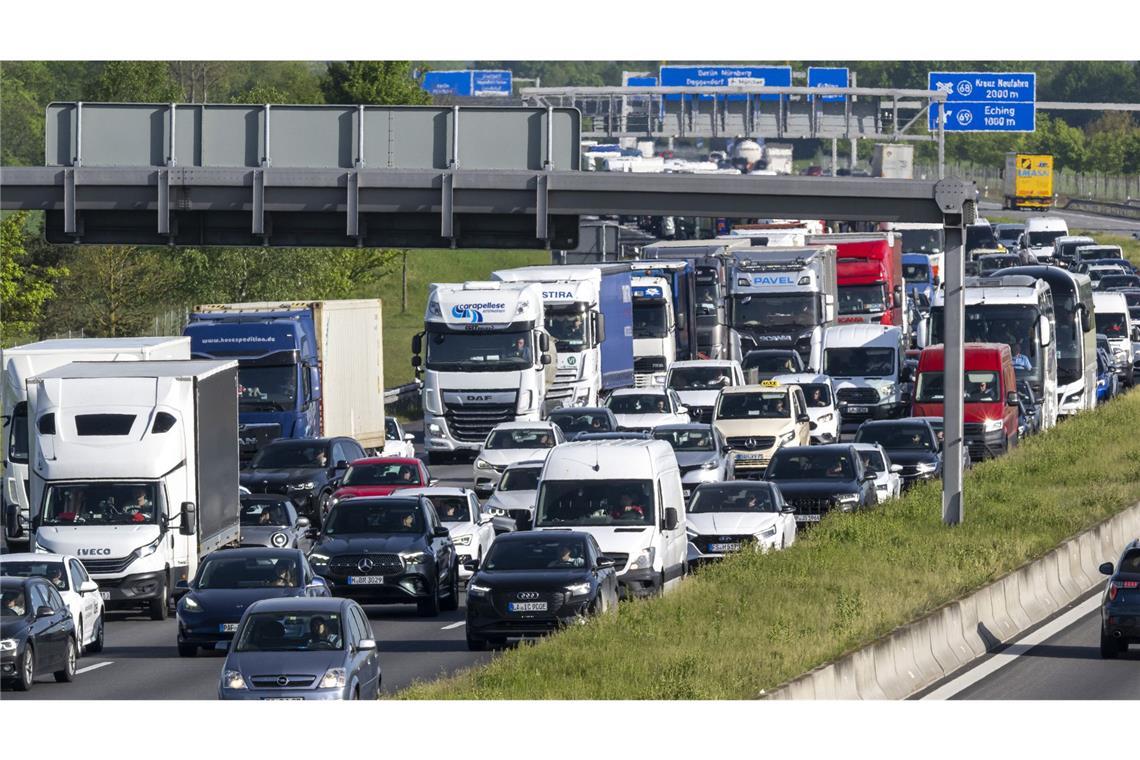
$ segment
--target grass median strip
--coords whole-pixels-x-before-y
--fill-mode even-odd
[[[904,498],[862,514],[828,516],[791,549],[767,555],[744,552],[700,571],[667,598],[623,603],[618,614],[507,652],[490,663],[439,681],[413,685],[401,697],[436,699],[747,699],[863,645],[1046,553],[1063,541],[1140,499],[1140,393],[1131,393],[1029,440],[1003,458],[978,464],[965,477],[965,524],[950,530],[941,524],[940,484],[927,483],[910,491]]]

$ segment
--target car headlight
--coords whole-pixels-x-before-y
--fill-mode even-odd
[[[326,670],[319,683],[317,688],[344,688],[346,681],[346,672],[345,668],[332,667]]]
[[[399,554],[406,565],[414,565],[423,563],[428,555],[423,551],[416,551],[414,552],[400,552]]]
[[[469,533],[464,535],[452,536],[452,541],[455,546],[469,546],[471,543],[472,537]]]
[[[829,422],[834,418],[834,414],[830,412],[822,415],[817,419],[819,423]]]
[[[161,535],[150,543],[135,550],[136,558],[141,558],[149,556],[155,553],[158,549],[162,542],[163,536]]]
[[[920,463],[915,464],[916,470],[919,473],[930,473],[934,472],[937,468],[937,463]]]
[[[485,460],[481,458],[477,458],[474,463],[475,469],[484,470],[490,470],[494,469],[492,465]]]
[[[4,639],[0,641],[0,652],[14,652],[17,648],[17,643],[15,639]]]
[[[779,436],[778,442],[781,444],[791,442],[795,437],[795,431],[789,431]]]
[[[777,535],[778,529],[776,525],[773,525],[769,527],[756,534],[757,538],[762,540],[771,538]]]
[[[879,394],[881,399],[885,399],[889,397],[895,390],[895,386],[892,382],[879,388]]]
[[[581,597],[589,595],[591,588],[591,583],[587,581],[575,584],[570,584],[565,588],[569,598]]]
[[[315,565],[326,566],[330,557],[323,554],[314,552],[309,554],[308,557],[310,564]]]
[[[484,506],[484,512],[490,515],[494,516],[498,516],[502,517],[507,515],[507,511],[502,508],[491,506]]]
[[[686,525],[686,533],[689,538],[695,538],[699,536],[699,534],[695,528],[690,525]]]
[[[643,569],[652,568],[655,556],[655,550],[652,546],[648,548],[644,548],[630,566],[631,569]]]
[[[271,537],[270,541],[273,546],[279,548],[285,547],[289,543],[289,538],[287,534],[283,532],[276,532]]]
[[[238,670],[226,669],[223,674],[223,688],[228,689],[246,689],[247,686],[242,675]]]
[[[850,511],[857,505],[860,498],[858,494],[838,494],[833,497],[835,502],[841,511]]]
[[[490,587],[477,584],[478,583],[468,583],[467,588],[467,593],[468,597],[483,597],[491,591]]]
[[[192,612],[201,612],[203,609],[201,605],[191,596],[188,595],[183,597],[183,606],[185,611]]]
[[[706,470],[716,470],[720,463],[716,460],[710,460],[705,462],[701,465],[701,469]]]
[[[301,491],[312,490],[316,484],[313,481],[287,485],[286,488],[291,491]]]
[[[985,419],[983,425],[983,429],[985,433],[997,432],[1003,429],[1003,420],[999,419]]]

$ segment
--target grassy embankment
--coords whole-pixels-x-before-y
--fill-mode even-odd
[[[549,252],[538,250],[465,250],[427,249],[411,251],[408,257],[408,301],[406,311],[401,311],[401,276],[399,270],[383,279],[378,291],[372,288],[353,294],[353,297],[378,297],[382,299],[384,388],[390,388],[410,382],[414,376],[410,361],[410,344],[412,336],[423,329],[423,321],[429,282],[458,282],[489,279],[493,270],[551,262]]]
[[[1140,499],[1140,393],[1131,393],[1029,440],[1006,457],[976,465],[965,477],[965,523],[951,530],[940,523],[940,484],[927,483],[898,500],[863,514],[830,516],[789,550],[767,555],[743,553],[699,572],[666,598],[622,604],[618,614],[505,653],[489,664],[441,681],[416,685],[401,694],[406,698],[527,699],[747,699],[865,644],[993,580]]]

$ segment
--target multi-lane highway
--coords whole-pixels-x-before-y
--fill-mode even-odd
[[[981,214],[988,218],[993,217],[1009,218],[1021,223],[1030,218],[1038,218],[1042,216],[1058,217],[1065,220],[1070,229],[1086,230],[1114,234],[1128,235],[1140,230],[1140,221],[1092,214],[1086,212],[1052,209],[1045,214],[1032,211],[1018,211],[1002,209],[998,202],[980,201],[979,206]]]

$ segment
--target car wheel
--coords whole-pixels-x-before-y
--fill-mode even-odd
[[[34,654],[32,645],[28,644],[25,648],[19,664],[15,686],[16,691],[29,691],[33,684],[35,675],[34,670]]]
[[[104,647],[104,615],[101,614],[98,619],[95,639],[85,647],[85,652],[91,654],[102,652]]]
[[[451,573],[451,579],[449,587],[449,595],[441,604],[441,609],[445,611],[454,611],[458,609],[459,603],[459,584],[457,567],[453,567]]]
[[[1102,625],[1100,640],[1100,654],[1103,659],[1116,659],[1120,652],[1119,640],[1115,640],[1108,636]]]
[[[418,614],[422,617],[437,617],[440,613],[441,609],[438,584],[428,597],[417,601]]]
[[[156,597],[148,601],[148,612],[151,620],[156,621],[161,621],[167,619],[168,615],[168,608],[166,588],[165,583],[160,586],[159,592]]]
[[[199,647],[193,644],[186,644],[182,642],[178,642],[177,646],[179,657],[195,657],[198,655]]]
[[[486,639],[479,637],[473,637],[469,632],[466,636],[467,647],[469,651],[486,651],[489,643]]]
[[[331,492],[327,491],[323,491],[318,498],[318,513],[322,522],[324,518],[327,514],[329,509],[329,502],[331,498]]]
[[[74,637],[67,638],[67,649],[64,667],[62,670],[57,671],[53,674],[56,681],[60,683],[68,683],[74,681],[78,652],[78,648]]]

